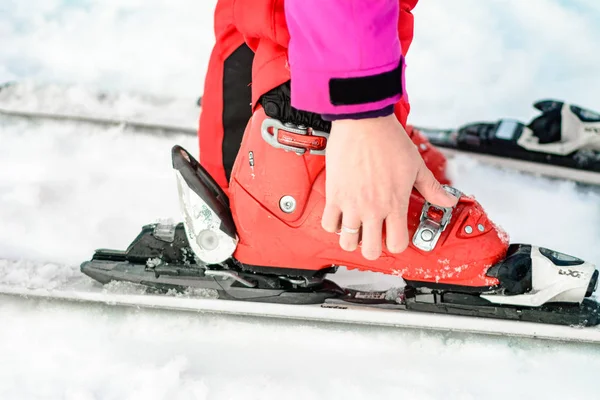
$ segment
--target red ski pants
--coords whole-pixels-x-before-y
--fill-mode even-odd
[[[284,0],[218,0],[214,16],[214,30],[216,42],[212,51],[205,80],[198,134],[200,150],[199,156],[200,162],[222,187],[227,188],[232,167],[236,157],[246,125],[260,96],[290,79],[290,75],[287,66],[287,48],[289,39],[284,12]],[[413,37],[413,17],[411,12],[418,0],[399,0],[401,8],[399,23],[399,36],[405,57]],[[402,101],[396,104],[395,110],[400,122],[405,126],[410,107],[408,103]]]

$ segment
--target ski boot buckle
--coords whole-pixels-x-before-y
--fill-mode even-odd
[[[412,242],[414,246],[424,251],[432,251],[435,247],[442,233],[450,222],[452,215],[453,207],[440,207],[425,201],[421,212],[420,223],[413,237]],[[463,193],[452,187],[446,185],[442,185],[445,190],[449,193],[460,199]]]
[[[295,125],[291,123],[285,123],[273,118],[266,118],[261,125],[261,132],[263,139],[273,147],[282,149],[294,152],[299,155],[303,155],[307,152],[312,155],[325,155],[326,144],[329,137],[329,133],[315,130],[301,125]]]

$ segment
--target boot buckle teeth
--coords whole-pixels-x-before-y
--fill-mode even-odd
[[[306,128],[289,123],[285,123],[273,118],[266,118],[261,125],[261,134],[263,139],[269,144],[274,147],[293,152],[299,155],[303,155],[307,152],[312,155],[325,155],[327,141],[329,137],[329,133]]]
[[[426,201],[423,206],[420,218],[420,223],[412,238],[412,242],[414,246],[424,251],[432,251],[435,247],[442,233],[450,222],[452,215],[453,207],[440,207],[432,204]],[[445,190],[460,199],[462,193],[458,190],[449,186],[443,185]]]

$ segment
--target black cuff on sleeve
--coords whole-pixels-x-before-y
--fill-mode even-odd
[[[393,70],[379,74],[361,77],[345,78],[332,78],[329,82],[330,103],[337,106],[342,105],[356,105],[360,104],[378,102],[397,95],[402,95],[402,73],[403,59],[401,58],[399,65]]]

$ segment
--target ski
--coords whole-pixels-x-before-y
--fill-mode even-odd
[[[0,115],[30,119],[35,119],[72,122],[78,123],[99,124],[97,125],[122,127],[125,129],[130,129],[136,131],[150,131],[159,133],[174,134],[180,134],[195,135],[198,131],[190,127],[169,125],[141,121],[137,121],[132,119],[103,117],[98,117],[72,114],[56,113],[48,113],[36,111],[32,111],[12,110],[0,107]]]
[[[535,103],[534,107],[543,113],[527,124],[511,119],[502,119],[492,122],[480,122],[467,124],[457,129],[434,129],[422,127],[415,128],[420,132],[449,158],[464,154],[485,164],[553,178],[569,180],[588,185],[600,185],[600,114],[585,109],[578,106],[555,100],[542,100]]]
[[[382,291],[357,290],[335,283],[335,274],[341,264],[315,270],[271,267],[244,264],[231,255],[239,243],[227,196],[191,155],[177,145],[171,151],[184,218],[182,223],[161,222],[146,225],[125,250],[98,249],[90,260],[81,263],[81,272],[99,283],[125,282],[163,292],[210,291],[217,300],[184,306],[201,309],[220,309],[221,305],[215,301],[251,304],[238,306],[249,314],[283,317],[288,313],[301,315],[292,318],[311,318],[343,321],[347,314],[336,311],[320,311],[307,316],[306,310],[320,309],[377,311],[386,310],[385,314],[375,313],[373,318],[359,317],[375,324],[388,324],[410,327],[420,326],[430,328],[434,325],[448,329],[457,321],[456,329],[482,333],[489,327],[506,324],[496,329],[503,334],[517,334],[558,339],[561,334],[576,340],[599,340],[600,305],[593,297],[598,285],[598,272],[594,265],[577,258],[541,247],[525,244],[511,244],[502,258],[491,265],[484,265],[483,279],[495,279],[498,283],[487,286],[451,284],[454,274],[449,268],[441,270],[444,275],[429,282],[412,280],[404,276],[405,286]],[[425,203],[421,216],[421,223],[414,232],[412,246],[432,251],[451,218],[452,209],[432,211],[430,204]],[[480,223],[477,230],[484,233],[485,227]],[[570,329],[581,333],[569,335]],[[222,305],[227,309],[239,305]],[[437,259],[437,264],[450,262]],[[467,236],[474,232],[465,228]]]
[[[200,111],[201,98],[194,104],[183,104],[183,100],[158,97],[133,93],[121,93],[117,94],[100,92],[96,93],[82,88],[58,85],[42,85],[29,83],[11,82],[0,86],[0,116],[33,120],[43,120],[63,122],[94,124],[109,127],[120,127],[127,130],[140,131],[171,135],[176,134],[197,135],[197,122]],[[162,111],[173,109],[173,113]],[[190,122],[182,125],[181,120]]]
[[[157,223],[144,226],[141,232],[125,251],[118,251],[102,249],[97,250],[91,260],[81,263],[82,272],[97,281],[106,284],[117,280],[146,286],[163,291],[174,290],[182,292],[190,288],[214,291],[219,299],[278,304],[335,304],[341,307],[353,307],[358,306],[487,318],[493,318],[561,325],[588,327],[600,324],[600,304],[586,298],[580,304],[560,302],[556,304],[522,305],[513,302],[518,296],[508,297],[499,303],[489,300],[496,300],[494,294],[469,293],[466,288],[454,290],[435,290],[407,286],[400,291],[395,288],[387,291],[359,291],[342,287],[325,278],[325,274],[335,273],[336,267],[311,276],[296,277],[244,270],[239,264],[232,261],[224,268],[206,268],[195,264],[193,249],[189,246],[183,223],[173,225]],[[505,262],[495,267],[498,275],[531,274],[531,271],[509,272],[515,265],[519,270],[528,267],[520,264],[534,252],[541,252],[569,264],[576,265],[573,258],[544,249],[534,248],[528,245],[513,245]],[[590,297],[598,285],[598,272],[594,271],[586,288],[586,297]],[[556,285],[562,290],[572,290],[564,284]],[[565,270],[571,275],[579,275],[574,270]],[[557,274],[568,274],[560,270]]]
[[[178,312],[197,312],[200,317],[205,314],[218,314],[226,316],[240,316],[261,319],[265,318],[272,319],[303,321],[314,323],[331,323],[349,325],[364,325],[394,328],[481,335],[504,336],[555,341],[600,344],[600,329],[596,327],[566,326],[455,315],[449,315],[404,309],[399,305],[387,306],[346,302],[329,299],[317,304],[299,304],[259,303],[236,300],[225,300],[217,298],[215,293],[207,292],[197,296],[187,293],[164,293],[111,289],[103,288],[75,278],[74,282],[66,282],[51,289],[21,285],[0,283],[0,298],[7,296],[44,301],[90,303],[152,310],[157,309]],[[402,293],[401,289],[394,289],[383,292],[371,292],[353,291],[375,300],[384,294],[391,298]]]
[[[419,126],[414,128],[422,134],[449,159],[464,154],[486,165],[556,179],[572,181],[585,185],[600,186],[600,114],[558,100],[542,100],[534,103],[534,107],[543,113],[527,125],[513,119],[501,119],[497,121],[469,123],[456,129],[438,129]],[[183,124],[170,118],[158,118],[154,116],[125,115],[119,116],[105,110],[100,112],[77,109],[79,105],[67,103],[57,109],[51,100],[59,93],[67,93],[73,88],[58,86],[46,86],[10,83],[0,86],[0,115],[31,120],[49,120],[119,127],[129,130],[174,135],[178,134],[197,135],[197,115],[187,112],[191,117],[185,118],[192,123]],[[164,98],[137,96],[144,113],[152,113],[147,110],[157,104],[168,104],[171,100]],[[118,95],[99,93],[92,96],[97,104],[93,107],[101,109],[117,101]],[[201,107],[202,99],[201,95],[196,101],[195,107]],[[194,113],[201,111],[197,108]]]

